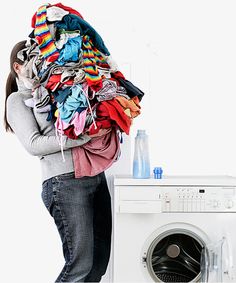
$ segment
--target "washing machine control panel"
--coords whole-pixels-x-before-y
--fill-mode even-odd
[[[236,187],[218,187],[214,186],[210,187],[187,186],[163,186],[161,195],[162,203],[162,211],[165,212],[236,212]]]

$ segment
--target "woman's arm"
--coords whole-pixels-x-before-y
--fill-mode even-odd
[[[32,155],[37,156],[41,156],[57,152],[61,150],[57,137],[55,135],[51,136],[46,136],[41,134],[36,120],[34,115],[32,109],[26,106],[22,98],[18,93],[12,93],[7,100],[7,118],[8,122],[18,138],[26,150]],[[87,135],[82,135],[76,140],[71,139],[63,135],[62,138],[63,145],[63,149],[67,149],[85,144],[92,139]]]

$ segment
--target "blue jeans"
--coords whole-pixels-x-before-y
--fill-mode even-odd
[[[111,199],[107,184],[106,178],[104,172],[92,177],[75,178],[74,172],[59,175],[46,180],[42,184],[42,199],[48,211],[53,218],[59,232],[62,243],[62,249],[65,260],[65,264],[61,272],[55,282],[100,282],[102,276],[106,271],[110,256],[112,222]]]

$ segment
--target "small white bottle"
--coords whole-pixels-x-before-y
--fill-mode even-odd
[[[138,130],[135,139],[135,145],[133,163],[133,178],[150,178],[150,164],[149,151],[148,136],[145,131],[146,130]]]

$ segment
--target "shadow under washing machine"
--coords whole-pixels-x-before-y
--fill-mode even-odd
[[[113,203],[114,207],[113,224],[112,269],[112,279],[113,283],[124,282],[236,282],[235,268],[236,260],[236,178],[229,176],[165,176],[161,179],[134,179],[128,176],[114,176],[114,192]]]

